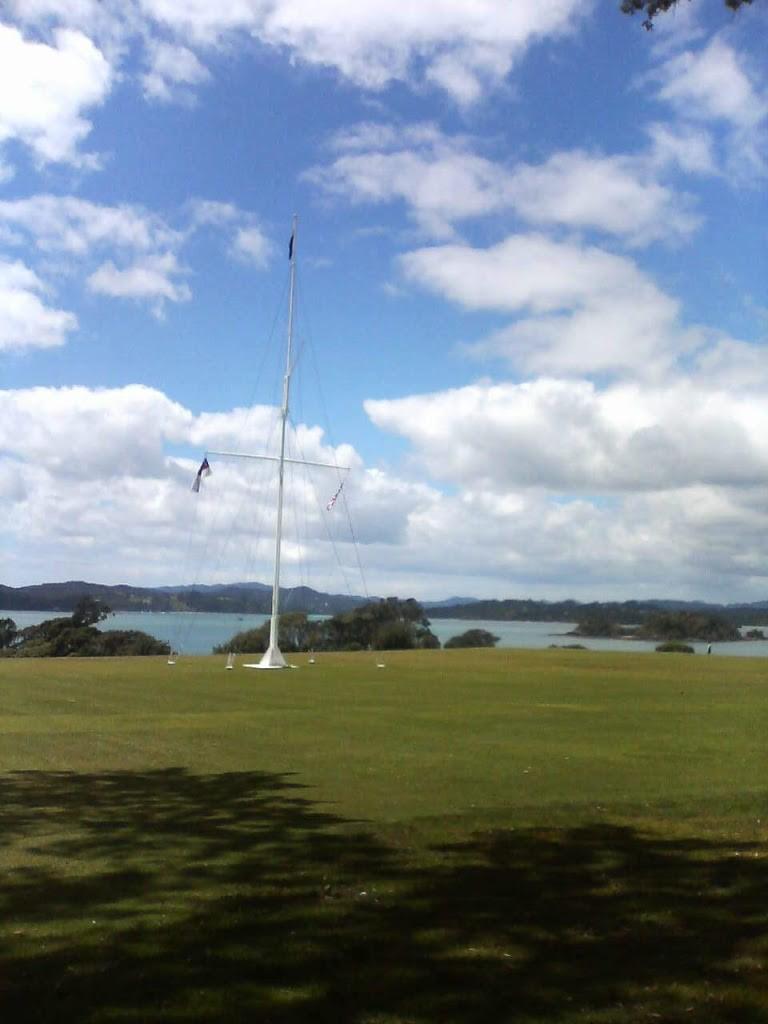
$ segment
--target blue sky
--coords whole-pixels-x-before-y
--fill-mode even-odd
[[[289,443],[295,456],[351,466],[341,505],[325,510],[336,477],[320,471],[293,480],[285,582],[434,599],[451,595],[601,598],[655,596],[759,601],[768,597],[768,397],[765,186],[768,167],[768,82],[764,59],[768,13],[760,3],[734,17],[719,0],[691,0],[647,33],[613,3],[578,0],[424,0],[393,17],[385,0],[229,0],[212,6],[203,0],[8,0],[0,14],[0,582],[15,585],[70,578],[148,584],[269,578],[273,480],[267,468],[220,460],[197,498],[188,489],[204,450],[274,451],[291,215],[299,214],[297,368]]]

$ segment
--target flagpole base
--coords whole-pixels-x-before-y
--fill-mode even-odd
[[[269,647],[258,663],[244,664],[243,668],[262,669],[283,669],[289,667],[278,646],[274,645]]]

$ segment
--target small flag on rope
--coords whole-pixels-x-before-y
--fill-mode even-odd
[[[331,511],[334,507],[344,485],[343,480],[336,492],[333,496],[328,502],[326,506],[326,511]]]
[[[192,486],[192,491],[199,494],[202,479],[210,475],[212,472],[206,456],[201,464]]]
[[[293,257],[294,238],[294,234],[292,232],[289,242],[289,246],[288,251],[289,261],[291,261]]]

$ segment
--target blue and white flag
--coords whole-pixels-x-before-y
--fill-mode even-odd
[[[206,456],[203,460],[194,480],[192,487],[192,491],[199,494],[202,478],[210,475],[212,472]]]

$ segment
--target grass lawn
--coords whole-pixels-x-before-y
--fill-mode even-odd
[[[325,655],[293,672],[225,672],[221,658],[189,658],[170,668],[160,659],[0,660],[0,959],[0,1009],[7,1022],[250,1021],[280,1024],[534,1024],[634,1024],[639,1021],[766,1024],[768,1012],[768,662],[752,658],[502,650],[389,653],[381,670],[372,655]]]

